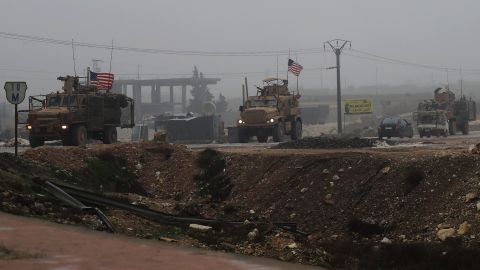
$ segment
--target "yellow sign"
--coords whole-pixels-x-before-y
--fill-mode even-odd
[[[346,99],[344,100],[345,108],[345,114],[368,114],[373,113],[373,104],[372,99],[368,98],[366,99]]]

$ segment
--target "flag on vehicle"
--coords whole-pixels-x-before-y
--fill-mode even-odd
[[[295,76],[299,76],[301,71],[303,70],[303,66],[296,62],[291,59],[289,59],[288,62],[288,71],[292,72]]]
[[[90,84],[95,85],[96,85],[99,90],[108,90],[112,88],[112,86],[114,79],[114,75],[110,73],[98,73],[90,71]]]

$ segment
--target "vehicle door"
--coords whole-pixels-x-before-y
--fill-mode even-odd
[[[103,116],[104,101],[103,97],[95,96],[88,96],[87,99],[87,120],[86,118],[87,125],[89,130],[103,130],[104,121]]]

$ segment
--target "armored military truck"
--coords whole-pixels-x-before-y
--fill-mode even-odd
[[[117,141],[117,127],[126,128],[130,128],[134,126],[134,100],[122,94],[116,94],[105,91],[98,90],[96,86],[92,85],[81,85],[79,82],[79,77],[69,76],[56,78],[64,83],[63,91],[58,91],[45,95],[33,96],[29,97],[29,110],[27,123],[26,127],[29,132],[29,139],[31,147],[35,147],[43,145],[45,141],[57,140],[61,140],[63,145],[68,146],[80,146],[85,145],[88,139],[94,139],[101,140],[106,144],[110,144]]]
[[[419,102],[417,112],[414,113],[414,117],[417,121],[417,128],[421,137],[431,135],[443,135],[444,126],[444,122],[446,122],[448,126],[448,133],[453,136],[459,130],[464,134],[469,134],[469,121],[476,120],[476,105],[475,101],[468,99],[463,95],[458,99],[456,99],[455,94],[446,87],[440,87],[434,90],[434,99]],[[432,128],[434,124],[436,128]]]
[[[240,112],[240,118],[234,132],[236,133],[239,142],[244,143],[248,142],[252,136],[256,136],[258,142],[267,142],[269,136],[273,136],[273,141],[278,142],[282,141],[288,136],[293,140],[301,139],[302,133],[302,123],[301,112],[299,106],[299,102],[300,94],[289,92],[288,87],[288,81],[276,78],[265,78],[263,87],[257,87],[257,93],[253,96],[248,96],[244,104],[239,108]]]

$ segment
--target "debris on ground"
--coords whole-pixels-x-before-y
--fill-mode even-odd
[[[395,255],[393,261],[406,259],[395,252],[406,254],[411,250],[430,253],[426,249],[456,252],[462,250],[476,254],[475,242],[480,236],[480,221],[478,217],[478,196],[480,156],[461,151],[429,150],[382,152],[378,150],[361,152],[341,150],[337,152],[318,153],[298,148],[293,156],[289,151],[270,149],[264,152],[192,151],[183,146],[159,142],[142,142],[133,144],[98,145],[94,147],[41,147],[26,151],[20,159],[14,161],[11,155],[0,157],[0,177],[13,180],[0,182],[0,206],[3,211],[24,215],[39,216],[65,224],[79,224],[101,230],[105,229],[97,217],[72,210],[46,194],[33,177],[52,178],[99,192],[103,191],[121,200],[174,215],[227,220],[245,221],[241,228],[213,227],[207,232],[161,224],[121,210],[102,209],[120,233],[131,236],[166,241],[172,239],[180,244],[259,256],[272,257],[291,262],[345,268],[357,268],[366,262],[357,255],[374,258],[373,262],[382,264],[376,256],[380,253],[386,258]],[[199,192],[203,185],[213,184],[197,182],[196,178],[207,174],[229,180],[223,183],[229,190],[214,200],[215,193]],[[283,221],[297,223],[297,232],[270,227],[257,227],[258,221]],[[365,145],[349,138],[345,143],[347,147]],[[457,251],[453,251],[447,246],[452,241],[457,241]],[[324,147],[334,142],[326,140],[312,148]],[[26,178],[29,184],[25,186],[14,184]],[[383,268],[370,265],[364,269]],[[103,181],[92,180],[92,175]]]

